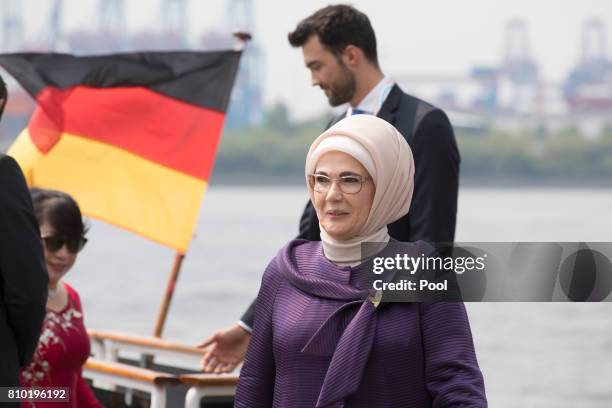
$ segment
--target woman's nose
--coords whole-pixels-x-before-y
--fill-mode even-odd
[[[327,193],[327,197],[326,197],[328,200],[337,201],[342,199],[343,195],[342,191],[341,191],[339,183],[337,181],[333,181]]]

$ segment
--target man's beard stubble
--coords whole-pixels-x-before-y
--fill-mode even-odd
[[[339,61],[341,71],[336,82],[331,84],[329,87],[329,95],[327,95],[329,103],[332,107],[335,107],[350,102],[354,95],[356,90],[356,82],[354,74],[350,71],[342,61]]]

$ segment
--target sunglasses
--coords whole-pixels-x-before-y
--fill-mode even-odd
[[[72,238],[63,237],[52,235],[42,237],[45,247],[49,252],[58,252],[65,244],[69,252],[74,253],[78,253],[84,247],[87,242],[87,238],[84,237]]]

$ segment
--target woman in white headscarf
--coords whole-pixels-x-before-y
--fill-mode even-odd
[[[413,190],[414,164],[410,148],[400,133],[384,120],[368,115],[355,115],[338,122],[315,140],[308,153],[305,169],[308,190],[321,226],[321,242],[292,241],[278,253],[266,270],[258,297],[254,330],[240,378],[235,401],[235,407],[483,407],[487,406],[482,376],[477,363],[467,316],[462,303],[385,303],[378,306],[364,282],[365,269],[361,264],[361,242],[387,243],[390,239],[386,226],[408,213]]]

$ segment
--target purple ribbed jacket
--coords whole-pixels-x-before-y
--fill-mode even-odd
[[[238,385],[234,407],[243,408],[274,407],[285,408],[342,407],[346,408],[455,407],[487,407],[483,378],[478,366],[466,311],[462,303],[384,303],[377,309],[365,298],[368,292],[362,289],[360,268],[340,268],[324,257],[321,242],[292,241],[278,253],[265,271],[257,301],[254,329]]]

